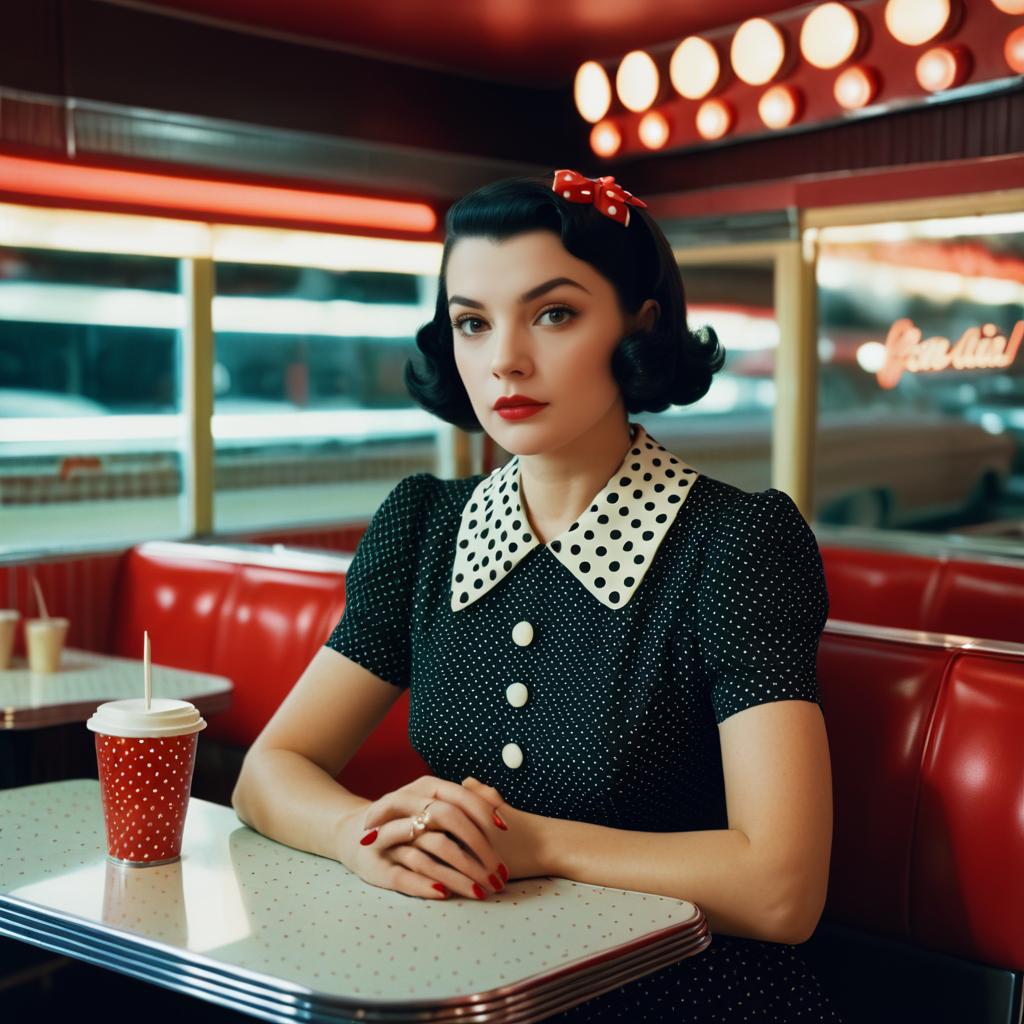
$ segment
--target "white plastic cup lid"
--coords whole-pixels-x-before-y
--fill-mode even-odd
[[[112,701],[101,704],[86,723],[90,730],[112,736],[135,738],[167,737],[197,733],[208,725],[195,706],[189,702],[165,698],[153,698],[147,712],[144,697]]]
[[[58,617],[54,616],[47,619],[37,618],[26,619],[25,624],[26,628],[32,630],[42,630],[64,628],[68,626],[70,620],[65,617]]]
[[[20,613],[18,610],[6,609],[0,609],[0,621],[17,621],[20,617]]]

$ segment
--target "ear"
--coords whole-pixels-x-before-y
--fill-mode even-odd
[[[642,305],[634,316],[634,329],[641,330],[649,334],[654,329],[660,316],[660,306],[658,302],[652,298],[648,298]]]

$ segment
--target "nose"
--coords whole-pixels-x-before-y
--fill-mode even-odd
[[[517,372],[521,374],[529,372],[532,364],[527,330],[513,323],[512,325],[495,329],[492,336],[491,371],[496,376],[504,376]]]

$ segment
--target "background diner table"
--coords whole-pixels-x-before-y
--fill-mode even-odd
[[[143,696],[143,661],[71,648],[64,649],[60,670],[54,673],[30,672],[24,657],[15,657],[10,668],[0,671],[0,789],[62,779],[81,774],[96,775],[94,734],[85,729],[85,722],[102,702]],[[229,709],[234,684],[224,676],[152,664],[153,695],[191,701],[205,718]]]
[[[472,1016],[476,1022],[536,1022],[705,949],[712,943],[705,916],[695,904],[658,895],[589,885],[547,876],[513,881],[483,902],[456,897],[444,901],[420,899],[368,884],[340,863],[279,844],[243,825],[231,808],[191,797],[180,862],[145,868],[128,868],[107,860],[98,781],[78,779],[0,790],[0,934],[267,1021],[327,1021],[450,1022]]]

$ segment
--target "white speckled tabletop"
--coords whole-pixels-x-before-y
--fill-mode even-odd
[[[278,844],[243,825],[231,808],[191,798],[180,863],[129,869],[107,861],[98,782],[75,779],[0,791],[0,933],[184,992],[266,1020],[429,1022],[535,1022],[705,949],[711,940],[702,911],[689,902],[546,877],[511,882],[483,903],[457,897],[445,901],[425,900],[369,885],[339,863]]]
[[[15,658],[10,668],[0,671],[0,728],[25,729],[84,721],[105,701],[142,696],[143,689],[143,661],[69,648],[63,652],[60,670],[54,673],[32,673],[23,657]],[[154,664],[151,668],[153,691],[156,696],[192,701],[204,715],[227,710],[233,686],[229,679],[216,675]]]

